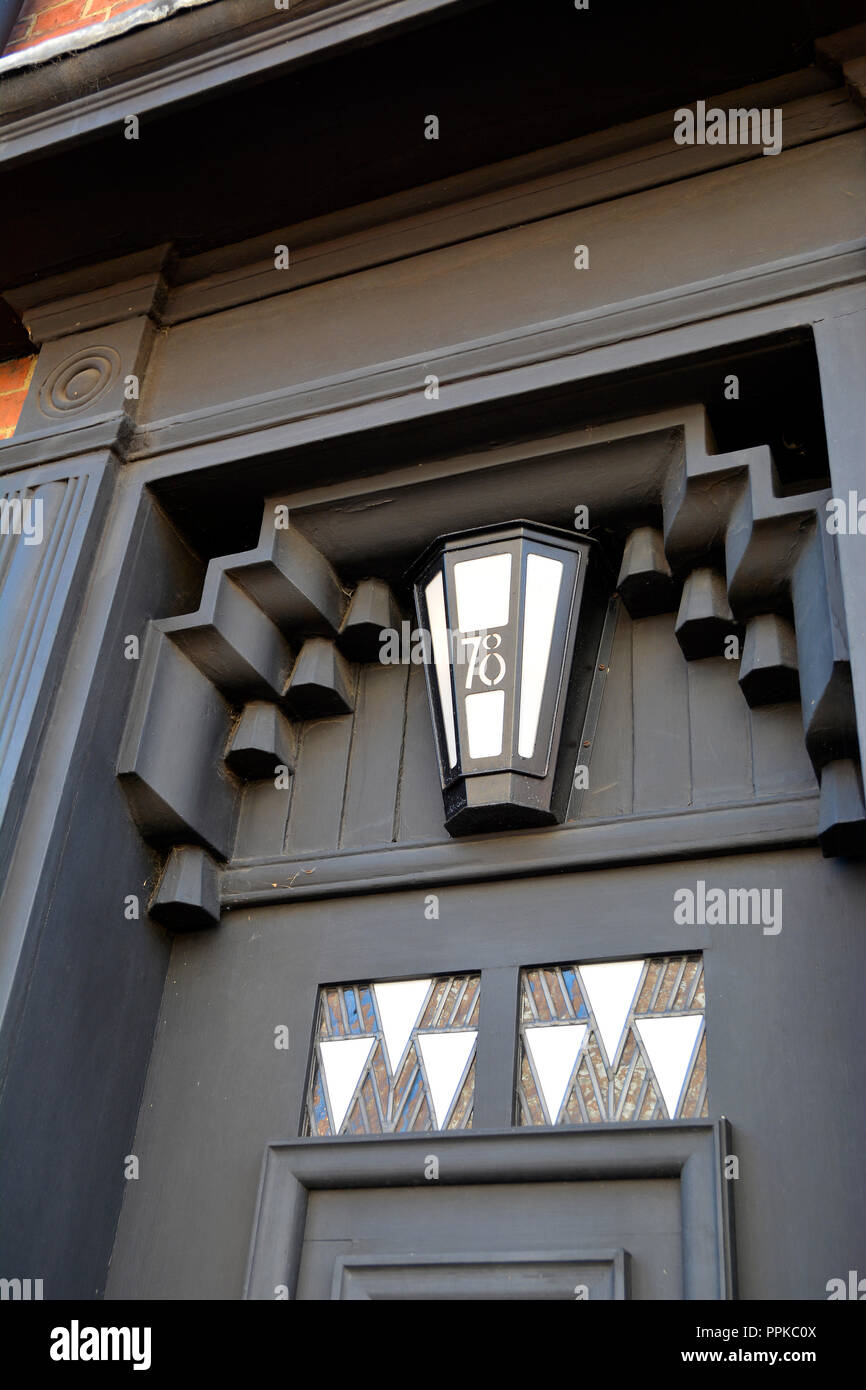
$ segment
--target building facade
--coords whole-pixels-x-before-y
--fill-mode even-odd
[[[0,1276],[42,1280],[46,1299],[441,1298],[827,1299],[863,1265],[862,983],[866,829],[860,751],[866,728],[866,181],[866,30],[855,5],[830,5],[811,26],[773,4],[756,20],[743,5],[711,40],[685,5],[663,15],[553,6],[532,17],[510,3],[214,0],[201,4],[108,6],[51,20],[52,6],[19,6],[0,68],[0,185],[4,206],[0,324],[0,672],[0,1018]]]

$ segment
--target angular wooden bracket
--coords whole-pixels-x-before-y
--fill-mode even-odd
[[[286,698],[293,712],[302,719],[350,713],[354,706],[354,680],[350,668],[333,643],[321,638],[311,638],[304,643],[288,684]]]
[[[819,822],[818,833],[823,855],[827,857],[861,857],[866,855],[866,810],[859,767],[850,759],[840,759],[825,765],[821,775]]]
[[[747,624],[739,677],[739,684],[750,706],[754,707],[796,699],[799,694],[799,680],[796,635],[792,624],[786,619],[775,614],[763,614],[753,617]]]
[[[399,631],[402,615],[390,587],[383,581],[372,577],[360,582],[351,600],[340,630],[338,641],[341,650],[351,662],[372,662],[378,660],[382,645],[381,633],[388,629]]]
[[[226,756],[226,762],[234,773],[246,781],[273,777],[277,766],[284,766],[293,771],[297,753],[297,731],[274,704],[256,701],[245,706],[242,716],[232,736]]]
[[[677,607],[677,588],[665,554],[662,532],[655,527],[646,526],[637,528],[629,534],[624,551],[617,584],[617,589],[630,616],[634,619],[672,611]]]
[[[197,930],[219,925],[220,915],[218,870],[215,861],[201,847],[185,845],[171,849],[158,886],[149,906],[149,913],[156,920],[175,931]]]
[[[724,578],[717,570],[707,567],[694,570],[688,577],[684,586],[675,628],[676,636],[687,661],[722,654],[727,637],[739,634],[739,627],[735,621],[728,602]]]

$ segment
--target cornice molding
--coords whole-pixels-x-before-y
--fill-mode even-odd
[[[226,248],[200,253],[179,262],[162,321],[172,324],[441,247],[760,158],[754,148],[738,145],[674,145],[674,112],[669,111],[536,152],[289,227],[283,227]],[[828,79],[809,69],[773,81],[717,95],[711,101],[722,106],[780,106],[783,112],[786,151],[863,127],[866,117],[842,88],[825,89]],[[274,247],[288,245],[292,262],[288,270],[274,269]]]
[[[166,62],[161,55],[155,67],[134,78],[110,84],[111,62],[106,58],[106,85],[84,97],[55,104],[5,126],[0,135],[0,165],[10,165],[94,134],[112,124],[121,122],[130,110],[141,116],[172,107],[228,86],[254,80],[330,52],[335,53],[420,20],[442,9],[466,4],[466,0],[345,0],[341,3],[304,15],[287,14],[282,22],[176,61]]]
[[[3,291],[8,304],[47,336],[72,330],[66,325],[80,297],[96,323],[109,323],[114,304],[119,314],[129,311],[121,302],[141,277],[156,270],[166,281],[152,308],[163,325],[169,326],[443,247],[759,158],[751,147],[736,145],[677,146],[672,142],[673,110],[429,184],[178,260],[172,258],[167,244],[108,261],[79,267]],[[831,79],[811,68],[761,84],[717,95],[713,100],[726,105],[756,104],[782,106],[786,150],[841,135],[866,125],[866,117],[842,87],[830,87]],[[274,248],[281,244],[290,248],[291,263],[287,271],[274,268]]]
[[[21,319],[33,343],[38,346],[47,341],[115,323],[141,315],[147,315],[157,320],[167,292],[165,280],[171,247],[166,243],[147,250],[29,282],[6,290],[4,297]]]
[[[164,21],[181,11],[213,1],[211,0],[143,0],[138,5],[105,20],[89,20],[85,15],[79,28],[31,43],[26,47],[0,57],[0,78],[8,74],[69,55],[116,38],[134,29]]]
[[[473,385],[472,398],[477,401],[476,387],[485,384],[494,397],[505,393],[501,373],[553,364],[552,380],[574,380],[584,374],[575,359],[587,359],[591,351],[617,343],[620,367],[634,365],[635,345],[646,337],[696,322],[703,323],[745,309],[866,282],[866,238],[826,248],[821,254],[791,257],[747,269],[735,276],[725,275],[621,302],[612,310],[606,305],[546,322],[524,325],[514,332],[502,333],[362,369],[358,372],[304,382],[290,388],[231,403],[223,409],[194,411],[143,424],[129,447],[129,459],[165,457],[165,465],[176,469],[182,452],[215,443],[226,444],[226,457],[248,457],[282,450],[298,441],[295,423],[325,417],[365,406],[396,406],[394,418],[407,418],[407,413],[425,408],[417,403],[425,374],[432,371],[447,385],[451,406],[461,406],[460,388]],[[223,460],[208,450],[208,465]]]
[[[735,278],[725,276],[683,287],[675,294],[660,293],[596,310],[450,347],[424,357],[404,359],[234,402],[225,407],[195,411],[134,426],[128,416],[92,416],[0,440],[0,475],[67,458],[107,445],[130,462],[147,463],[149,480],[245,460],[274,458],[309,442],[430,416],[419,385],[427,370],[437,369],[449,388],[438,409],[450,411],[586,379],[612,369],[625,369],[783,329],[834,312],[824,296],[846,289],[846,312],[858,306],[866,295],[866,237],[855,242],[827,248],[821,256],[795,257],[750,269]],[[690,335],[682,348],[676,346],[680,331]],[[700,341],[694,341],[694,326],[700,326]]]

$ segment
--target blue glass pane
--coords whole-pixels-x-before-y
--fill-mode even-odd
[[[350,1031],[353,1033],[360,1033],[363,1031],[358,1013],[354,989],[347,987],[344,991],[344,997]]]
[[[562,972],[563,980],[575,1010],[575,1018],[580,1019],[588,1019],[588,1012],[582,998],[575,971],[569,967],[563,967]]]
[[[422,1077],[419,1069],[403,1109],[398,1127],[398,1131],[404,1131],[409,1128],[422,1084]]]

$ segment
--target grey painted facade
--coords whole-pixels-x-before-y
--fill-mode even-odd
[[[738,146],[675,146],[671,113],[650,110],[553,148],[511,149],[433,183],[404,173],[404,187],[280,225],[269,189],[259,189],[255,226],[204,248],[159,237],[42,261],[3,294],[40,354],[17,432],[0,446],[4,489],[46,497],[46,544],[0,560],[3,707],[0,935],[0,1275],[44,1278],[47,1298],[266,1299],[283,1282],[299,1297],[361,1296],[418,1245],[432,1262],[408,1274],[422,1298],[483,1254],[476,1292],[504,1266],[567,1251],[565,1281],[587,1269],[610,1296],[825,1299],[827,1281],[863,1266],[862,943],[866,832],[859,753],[866,735],[866,538],[826,531],[827,500],[865,490],[866,190],[858,41],[817,40],[820,65],[772,72],[729,104],[782,109],[785,148],[774,158]],[[438,534],[521,518],[568,529],[580,504],[612,563],[611,601],[579,751],[590,781],[558,827],[458,838],[447,835],[424,677],[418,666],[383,666],[346,642],[346,605],[364,579],[381,579],[410,618],[406,570]],[[514,1106],[518,973],[523,966],[697,951],[704,956],[710,1094],[706,1121],[517,1131]],[[323,984],[466,971],[483,975],[472,1135],[300,1140],[318,988]],[[696,883],[782,891],[782,928],[677,924],[673,894]],[[292,771],[288,791],[225,757],[244,708],[279,704]],[[796,409],[788,363],[813,378],[826,445],[799,465],[768,445]],[[340,680],[316,673],[303,708],[283,694],[299,652],[313,641],[339,653]],[[372,43],[410,43],[399,22],[470,23],[473,6],[403,5]],[[724,383],[759,370],[749,429],[727,424]],[[315,30],[318,64],[363,62],[337,18]],[[20,108],[3,133],[10,163],[40,134],[19,73]],[[83,404],[63,402],[63,370],[80,360],[96,373]],[[703,652],[704,635],[728,628],[742,639],[742,662]],[[795,634],[799,694],[765,643]],[[629,539],[649,527],[655,567],[628,571]],[[721,575],[720,609],[701,610],[696,577]],[[423,1158],[440,1144],[444,1179],[435,1192],[423,1180]],[[269,518],[283,504],[295,528],[281,550]],[[47,146],[62,138],[59,108],[42,132]],[[290,270],[274,269],[274,246],[292,248]],[[575,269],[575,246],[589,247],[589,270]],[[220,80],[240,100],[241,69]],[[289,1049],[274,1048],[276,1026],[289,1027]],[[349,1262],[334,1274],[326,1243]]]

